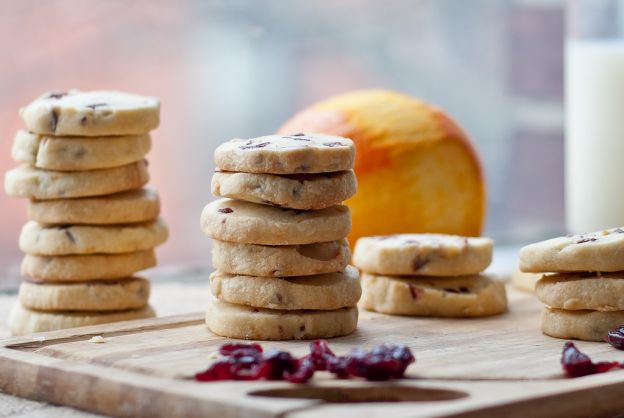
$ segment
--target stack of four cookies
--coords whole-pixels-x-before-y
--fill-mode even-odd
[[[14,141],[12,157],[22,165],[6,173],[5,188],[9,195],[29,199],[28,221],[22,229],[19,241],[20,249],[26,253],[22,263],[22,273],[25,277],[19,292],[19,302],[13,309],[9,322],[12,334],[21,334],[153,316],[154,312],[148,304],[149,282],[132,274],[156,264],[154,248],[166,240],[168,233],[165,223],[159,218],[160,202],[156,192],[142,187],[150,180],[144,157],[152,145],[148,132],[158,126],[160,105],[158,99],[110,91],[83,92],[75,91],[46,93],[20,111],[28,131],[18,131]]]
[[[214,240],[213,264],[217,271],[210,276],[212,296],[206,316],[208,328],[218,335],[243,339],[274,340],[325,338],[349,334],[355,330],[357,323],[357,303],[361,293],[358,270],[349,266],[350,252],[346,238],[351,228],[350,210],[341,203],[356,192],[356,180],[353,172],[354,150],[352,142],[343,138],[309,134],[295,134],[284,136],[269,136],[246,140],[235,139],[219,146],[215,153],[217,170],[212,179],[212,194],[224,198],[211,203],[204,208],[201,219],[201,229]]]
[[[477,317],[498,314],[506,310],[507,302],[504,284],[481,273],[491,263],[493,243],[489,238],[474,238],[437,234],[401,234],[385,236],[367,237],[359,239],[355,246],[353,263],[362,270],[362,295],[361,306],[366,309],[387,314],[440,317]]]
[[[624,228],[615,228],[592,233],[560,237],[529,245],[520,250],[520,267],[522,271],[533,273],[555,273],[545,275],[535,284],[535,292],[539,300],[546,305],[541,318],[541,328],[544,333],[554,337],[567,339],[572,338],[590,341],[604,341],[609,331],[624,324],[624,249]]]

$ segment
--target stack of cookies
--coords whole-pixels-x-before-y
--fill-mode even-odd
[[[351,229],[351,215],[349,209],[341,203],[355,193],[357,187],[354,172],[354,146],[350,140],[339,137],[311,134],[294,134],[283,136],[268,136],[252,139],[234,139],[219,146],[214,154],[217,168],[212,181],[212,194],[224,198],[206,205],[201,216],[201,230],[214,240],[213,265],[217,270],[210,277],[212,294],[206,317],[207,326],[214,334],[239,339],[275,340],[326,338],[349,334],[355,330],[358,317],[356,304],[361,294],[358,270],[348,265],[350,253],[346,237]]]
[[[540,301],[546,305],[542,315],[541,326],[543,332],[550,336],[567,339],[571,338],[590,341],[604,341],[609,330],[624,325],[624,228],[615,228],[598,232],[579,235],[570,235],[532,244],[520,249],[520,267],[522,271],[534,273],[555,273],[545,275],[536,283],[535,292]]]
[[[22,273],[25,277],[19,292],[19,300],[10,316],[10,329],[15,335],[154,316],[154,312],[148,304],[149,282],[132,274],[156,264],[154,248],[167,240],[168,231],[164,222],[159,218],[160,206],[159,198],[155,191],[143,188],[149,179],[145,157],[151,146],[151,139],[148,132],[158,126],[160,106],[158,99],[110,91],[79,92],[75,91],[46,93],[20,111],[27,130],[18,132],[14,141],[12,156],[21,165],[5,174],[5,190],[9,195],[29,199],[28,221],[23,227],[19,240],[20,249],[26,254],[22,263]]]
[[[457,236],[434,234],[403,234],[385,236],[365,237],[358,240],[355,247],[353,262],[362,272],[362,295],[361,306],[366,309],[387,314],[440,317],[477,317],[498,314],[506,311],[507,301],[504,284],[481,273],[491,263],[493,242],[487,238],[470,238]]]

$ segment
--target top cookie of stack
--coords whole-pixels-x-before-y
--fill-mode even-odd
[[[149,283],[131,274],[155,265],[154,248],[166,240],[168,233],[165,223],[159,218],[160,201],[156,191],[142,188],[149,180],[145,156],[152,146],[149,131],[158,127],[160,107],[159,99],[112,91],[85,92],[71,90],[44,94],[19,111],[27,130],[17,132],[11,156],[22,165],[7,172],[5,178],[5,189],[8,195],[30,199],[28,214],[29,221],[22,230],[19,245],[26,255],[22,263],[22,275],[29,277],[20,290],[20,304],[14,310],[10,321],[13,333],[17,334],[149,316],[154,314],[148,305]]]
[[[212,180],[212,194],[224,198],[206,205],[201,218],[201,229],[214,240],[213,265],[218,269],[211,277],[212,300],[207,315],[207,326],[217,334],[230,337],[252,339],[296,339],[329,337],[348,334],[354,330],[357,322],[356,304],[360,294],[359,278],[356,269],[347,266],[351,255],[346,239],[351,227],[350,211],[342,202],[354,194],[357,186],[353,171],[354,149],[351,140],[332,136],[299,133],[285,136],[272,135],[251,139],[234,139],[219,146],[215,152],[216,171]]]
[[[538,273],[556,273],[544,275],[535,285],[536,296],[547,306],[543,312],[541,326],[544,333],[551,336],[561,338],[573,338],[592,341],[604,341],[609,330],[624,324],[624,256],[624,227],[589,233],[555,238],[525,246],[520,252],[520,269],[525,272]]]

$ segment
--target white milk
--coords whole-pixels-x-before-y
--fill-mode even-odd
[[[616,226],[624,226],[624,40],[602,40],[582,41],[569,41],[566,50],[566,203],[568,231],[572,233],[588,232]]]

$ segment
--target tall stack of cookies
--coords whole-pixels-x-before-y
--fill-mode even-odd
[[[19,292],[19,300],[9,318],[11,332],[15,335],[154,316],[154,312],[148,304],[150,286],[148,281],[132,274],[156,264],[154,248],[164,242],[168,235],[167,225],[159,218],[160,202],[156,192],[143,187],[149,179],[145,157],[151,146],[149,131],[159,126],[160,103],[158,99],[111,91],[82,92],[72,91],[46,93],[19,111],[28,130],[17,132],[11,156],[22,165],[5,173],[5,190],[11,196],[30,199],[28,210],[28,221],[23,227],[19,240],[20,249],[25,253],[21,269],[24,279]]]
[[[356,305],[361,294],[358,270],[348,264],[351,257],[346,238],[352,226],[349,208],[340,203],[355,194],[357,185],[353,170],[355,146],[347,138],[301,133],[286,136],[268,136],[251,139],[234,139],[219,146],[214,154],[217,168],[212,181],[212,194],[223,198],[207,205],[201,214],[201,230],[214,240],[213,265],[217,269],[210,277],[212,295],[206,315],[207,326],[214,333],[225,337],[262,340],[277,340],[327,338],[349,334],[355,330],[358,317]]]
[[[597,232],[555,238],[525,246],[520,253],[520,267],[522,271],[533,273],[555,273],[545,275],[535,284],[535,292],[540,301],[546,305],[541,320],[542,331],[549,336],[566,339],[577,339],[591,341],[604,341],[609,331],[624,324],[624,228],[614,228]]]
[[[482,273],[491,262],[493,243],[489,238],[473,238],[436,234],[403,234],[360,238],[357,242],[354,251],[353,263],[362,270],[362,295],[361,306],[366,309],[387,314],[438,317],[478,317],[498,314],[506,311],[507,301],[504,284]]]

